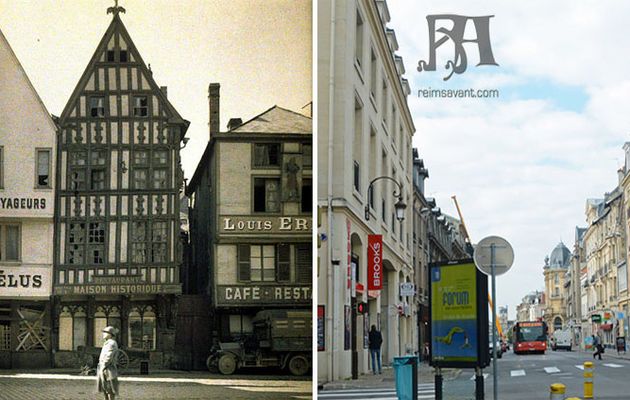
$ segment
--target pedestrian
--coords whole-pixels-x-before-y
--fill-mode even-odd
[[[117,362],[116,358],[118,350],[118,345],[114,338],[117,332],[116,327],[108,326],[103,329],[103,337],[104,343],[100,355],[97,370],[97,386],[98,392],[103,392],[106,400],[115,400],[115,396],[118,395],[119,389],[118,375],[116,362]]]
[[[376,366],[378,365],[378,374],[382,374],[381,355],[381,346],[383,341],[382,337],[381,332],[377,330],[375,325],[372,325],[369,334],[369,346],[371,357],[372,366],[373,374],[375,375],[377,374],[377,370]]]
[[[593,335],[593,346],[595,350],[595,351],[593,355],[594,360],[596,356],[599,357],[599,360],[603,360],[601,354],[604,353],[603,345],[601,344],[601,340],[599,336],[600,335]]]

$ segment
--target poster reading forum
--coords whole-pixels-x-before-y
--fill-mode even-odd
[[[476,269],[473,263],[458,265],[434,266],[431,270],[432,356],[432,361],[442,364],[453,362],[476,362],[478,355],[477,318]]]

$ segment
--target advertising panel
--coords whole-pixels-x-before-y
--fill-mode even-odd
[[[486,364],[488,350],[487,325],[487,302],[485,292],[487,288],[487,279],[478,271],[473,262],[466,261],[455,264],[439,265],[432,265],[430,269],[430,290],[431,306],[430,311],[431,333],[431,365],[446,367],[474,367]]]
[[[39,297],[47,298],[51,295],[52,281],[52,266],[30,265],[23,264],[18,266],[12,266],[6,265],[0,266],[0,298]]]
[[[382,290],[382,235],[368,235],[368,251],[367,255],[368,263],[368,290]]]

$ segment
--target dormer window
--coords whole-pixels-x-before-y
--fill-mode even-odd
[[[122,64],[122,62],[127,62],[128,60],[128,55],[127,50],[120,50],[119,55],[119,60]]]
[[[107,56],[106,61],[109,62],[114,62],[115,60],[115,51],[113,50],[107,50]]]
[[[114,50],[107,50],[106,55],[106,61],[109,62],[114,62],[118,61],[122,63],[128,62],[128,51],[126,50],[120,50],[117,52]],[[118,53],[118,59],[116,59],[116,53]]]

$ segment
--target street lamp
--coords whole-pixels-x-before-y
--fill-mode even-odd
[[[370,219],[369,207],[371,203],[372,197],[372,187],[375,182],[379,180],[384,179],[390,180],[397,185],[398,191],[393,191],[393,196],[398,198],[398,201],[394,205],[397,220],[400,221],[404,220],[404,212],[407,206],[403,201],[402,194],[402,187],[400,183],[394,179],[390,177],[386,176],[382,176],[376,178],[371,181],[367,191],[368,195],[368,201],[365,207],[365,217],[366,221]]]

